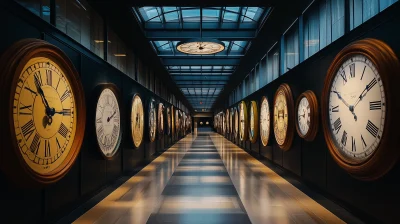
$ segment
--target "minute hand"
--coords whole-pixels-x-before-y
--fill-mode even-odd
[[[362,100],[373,86],[377,83],[376,79],[374,78],[366,87],[362,92],[358,98],[357,97],[357,101],[354,104],[354,109],[361,100],[362,102]]]
[[[336,91],[331,91],[335,93],[336,93],[339,99],[349,108],[350,108],[350,105],[341,97],[340,93]]]

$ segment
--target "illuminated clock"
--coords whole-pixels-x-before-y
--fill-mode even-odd
[[[274,99],[274,122],[273,122],[275,138],[278,145],[282,150],[289,150],[293,140],[294,130],[294,120],[293,116],[294,110],[293,96],[292,95],[291,90],[288,84],[282,84],[278,89],[275,94]]]
[[[260,131],[261,141],[263,145],[263,146],[267,146],[269,140],[270,132],[270,110],[268,100],[265,96],[261,98],[260,117]]]
[[[234,138],[237,139],[239,132],[239,117],[237,108],[234,108],[234,127],[235,125],[234,132]]]
[[[230,133],[232,134],[234,130],[234,121],[233,123],[234,117],[234,110],[232,107],[230,110],[230,115],[229,119],[230,125]]]
[[[226,133],[229,134],[230,132],[230,110],[228,109],[226,109],[225,117],[226,123]]]
[[[240,136],[240,140],[243,141],[247,140],[248,136],[248,128],[247,107],[245,102],[243,101],[241,101],[239,105],[239,114],[240,128],[239,132]]]
[[[255,143],[257,141],[258,135],[258,131],[259,125],[258,120],[258,107],[256,101],[251,101],[250,104],[250,113],[249,132],[249,140],[253,143]]]
[[[138,148],[141,144],[143,140],[144,130],[144,110],[142,101],[139,95],[135,94],[132,100],[131,111],[131,129],[133,142],[135,147]]]
[[[1,137],[3,163],[1,164],[4,172],[18,184],[26,183],[39,184],[49,184],[57,181],[65,175],[73,164],[79,152],[84,135],[86,112],[83,90],[78,73],[69,59],[60,49],[42,40],[30,39],[25,39],[14,44],[4,53],[1,59],[1,69],[2,73],[0,102],[4,105],[0,112],[3,119],[1,127]]]
[[[161,103],[159,103],[158,106],[158,112],[157,110],[158,118],[157,120],[158,124],[158,128],[159,138],[161,139],[163,137],[164,133],[164,105]]]
[[[113,157],[116,153],[119,147],[121,140],[122,135],[119,104],[116,94],[116,88],[110,86],[103,89],[100,94],[97,101],[95,117],[96,122],[95,123],[96,137],[99,148],[103,156],[108,159]]]
[[[151,99],[148,106],[148,130],[149,138],[150,142],[154,142],[156,137],[157,125],[157,115],[155,105],[155,100],[153,99]]]
[[[167,123],[167,135],[169,136],[171,133],[172,126],[171,119],[172,113],[171,115],[171,110],[172,106],[171,109],[169,106],[166,111]]]
[[[296,106],[297,115],[296,120],[296,128],[297,132],[301,138],[303,138],[308,141],[312,141],[315,137],[317,133],[318,127],[318,104],[317,99],[315,95],[312,91],[306,91],[300,95],[297,101]]]
[[[179,109],[175,109],[175,131],[176,133],[174,134],[178,135],[180,130],[179,131],[180,126],[179,121],[180,123],[179,116]]]
[[[226,129],[226,121],[224,113],[221,113],[222,127],[222,134],[225,135]]]
[[[193,40],[190,40],[182,42],[177,43],[177,50],[183,53],[188,54],[200,55],[215,54],[224,50],[225,46],[223,42],[217,40],[211,39],[197,39]]]
[[[350,44],[337,54],[331,65],[326,76],[322,97],[322,114],[324,133],[327,144],[331,154],[337,164],[353,176],[362,180],[374,180],[388,172],[396,163],[399,157],[398,142],[400,132],[396,131],[400,122],[397,115],[399,106],[398,88],[400,65],[398,59],[392,49],[384,42],[374,39],[364,39]]]

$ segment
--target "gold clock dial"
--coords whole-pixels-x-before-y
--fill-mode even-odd
[[[229,109],[226,109],[225,117],[226,123],[226,133],[229,134],[230,132],[230,124],[229,120],[230,116]]]
[[[294,106],[293,99],[290,88],[287,84],[282,84],[278,89],[275,95],[274,102],[274,120],[273,124],[274,128],[274,132],[276,141],[281,149],[286,150],[290,148],[293,137],[294,126],[293,121],[293,108]]]
[[[225,46],[221,44],[212,42],[191,42],[187,43],[184,43],[177,46],[177,50],[183,53],[192,54],[214,54],[223,51],[225,48]]]
[[[234,135],[236,136],[234,136],[236,139],[239,131],[239,118],[237,109],[235,107],[234,112],[234,127],[235,125],[234,131]]]
[[[250,106],[250,117],[249,138],[252,143],[254,143],[257,141],[258,135],[258,124],[259,126],[258,119],[258,110],[256,101],[251,101]]]
[[[260,123],[261,141],[263,145],[263,146],[267,146],[269,138],[270,132],[270,110],[268,101],[266,97],[263,97],[261,102],[260,115]]]
[[[158,128],[160,139],[163,136],[164,132],[164,105],[161,103],[159,103],[158,108]]]
[[[167,134],[170,135],[171,133],[171,127],[172,129],[171,124],[171,110],[168,106],[167,111],[167,129],[168,127],[167,132]]]
[[[154,100],[151,100],[149,104],[148,117],[149,115],[148,125],[149,129],[149,138],[150,142],[154,142],[156,137],[156,133],[157,123],[156,121],[157,117],[156,111],[155,104]]]
[[[176,131],[175,129],[177,135],[178,135],[180,127],[179,121],[180,123],[179,115],[179,111],[177,108],[175,111],[175,127]]]
[[[142,100],[138,94],[136,94],[133,98],[131,110],[131,125],[132,137],[134,144],[135,147],[139,147],[142,142],[143,138],[144,130],[144,112]]]
[[[247,113],[247,107],[245,102],[243,100],[239,105],[239,110],[240,128],[240,140],[243,141],[247,140],[248,135],[247,131],[248,133]]]

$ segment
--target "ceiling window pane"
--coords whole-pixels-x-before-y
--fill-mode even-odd
[[[225,12],[224,14],[223,21],[226,22],[237,22],[239,17],[240,16],[236,13],[229,12]]]
[[[175,10],[174,12],[172,12],[164,14],[165,21],[168,22],[179,22],[179,19],[178,14]]]
[[[164,13],[165,13],[177,10],[177,7],[163,7],[163,9]]]
[[[203,21],[206,22],[210,22],[210,21],[212,22],[219,21],[220,10],[210,9],[203,9]]]
[[[200,20],[200,9],[198,8],[196,9],[190,9],[182,10],[182,15],[184,23],[185,22],[199,22]]]

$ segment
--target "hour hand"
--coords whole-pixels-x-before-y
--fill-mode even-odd
[[[38,79],[36,75],[34,75],[34,82],[38,92],[41,96],[42,100],[45,105],[46,109],[49,109],[50,107],[44,95],[44,93],[41,87]]]

